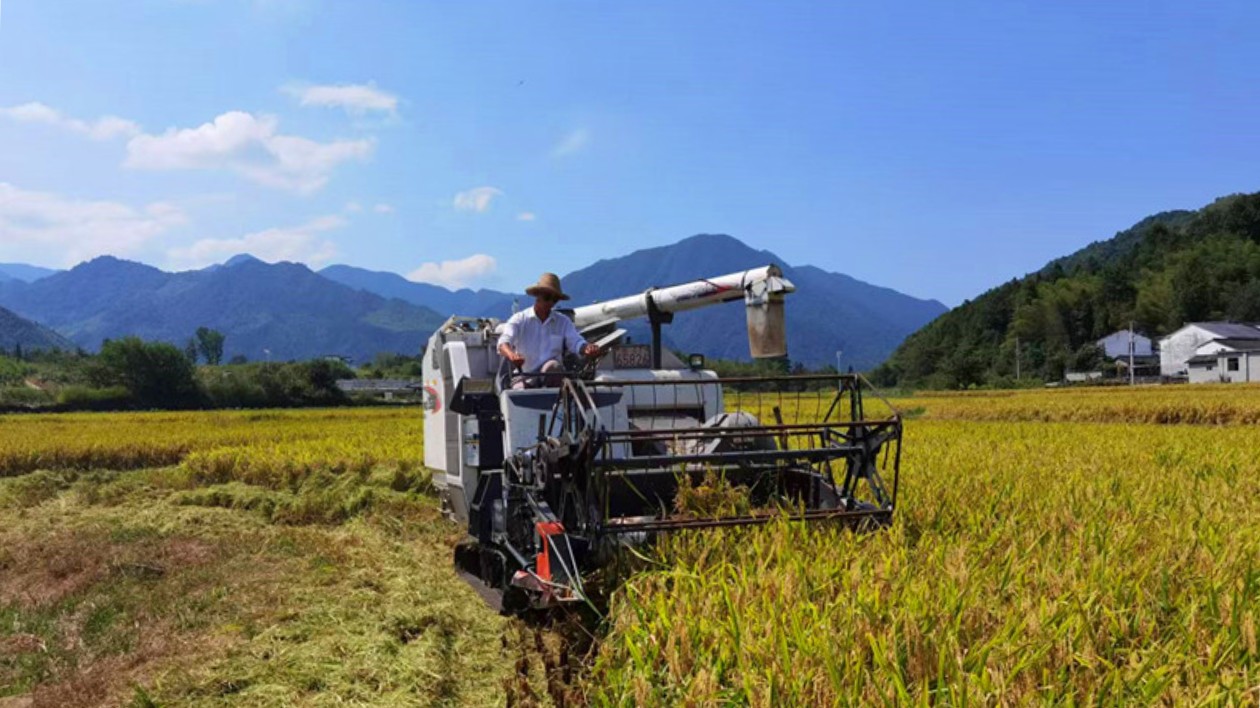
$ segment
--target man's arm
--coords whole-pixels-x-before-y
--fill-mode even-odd
[[[566,347],[571,351],[589,357],[593,357],[598,355],[600,351],[598,347],[584,340],[576,328],[575,324],[566,318],[568,322],[565,335]]]
[[[517,368],[523,367],[525,360],[524,356],[518,353],[512,344],[515,340],[517,332],[517,328],[516,315],[504,322],[503,330],[498,340],[497,349],[500,356],[509,361]]]

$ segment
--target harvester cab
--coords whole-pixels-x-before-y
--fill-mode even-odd
[[[425,463],[432,470],[446,513],[466,528],[469,538],[455,550],[457,567],[508,613],[587,599],[584,580],[622,548],[673,530],[760,524],[778,518],[836,522],[863,528],[889,523],[896,502],[902,425],[899,415],[885,402],[882,414],[867,417],[868,382],[856,374],[720,378],[696,356],[684,362],[661,346],[661,328],[678,312],[743,299],[751,354],[759,358],[786,356],[784,300],[795,288],[774,265],[583,306],[568,313],[588,341],[600,344],[604,357],[560,376],[511,371],[495,350],[502,322],[486,318],[451,317],[430,339],[424,354]],[[620,322],[647,317],[653,337],[650,344],[628,344]]]

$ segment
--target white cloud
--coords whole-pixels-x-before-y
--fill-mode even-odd
[[[217,116],[214,121],[191,129],[169,129],[161,135],[139,134],[128,142],[125,166],[136,169],[161,170],[224,169],[237,173],[259,184],[304,194],[314,192],[325,185],[338,165],[349,160],[363,160],[371,154],[375,144],[373,140],[343,140],[321,143],[302,137],[277,133],[277,118],[270,116],[255,116],[247,112],[233,111]]]
[[[532,212],[522,212],[516,216],[518,221],[531,222],[536,220],[536,214]]]
[[[476,254],[464,259],[449,261],[425,263],[407,275],[408,280],[428,283],[454,289],[462,287],[497,271],[497,261],[491,256],[484,254]]]
[[[379,112],[395,115],[399,98],[395,95],[378,89],[372,82],[367,84],[316,85],[306,86],[288,86],[282,90],[295,97],[302,106],[337,107],[341,108],[351,115],[362,116],[369,112]]]
[[[91,122],[65,116],[60,111],[39,102],[31,102],[16,106],[0,109],[0,114],[14,121],[28,123],[38,123],[52,126],[80,134],[95,140],[106,140],[118,137],[132,137],[140,133],[140,128],[136,123],[114,116],[103,116]]]
[[[393,213],[395,210],[393,206],[389,204],[385,203],[379,203],[374,206],[374,211],[377,213],[384,214]]]
[[[362,206],[359,202],[355,201],[347,202],[343,209],[346,212],[353,213],[362,212]]]
[[[551,157],[562,157],[577,153],[584,149],[590,142],[591,137],[588,131],[580,128],[573,131],[568,134],[558,143],[551,149]]]
[[[168,258],[176,267],[191,268],[201,268],[220,262],[236,254],[247,253],[267,262],[286,261],[300,262],[314,267],[325,264],[338,255],[335,244],[321,234],[344,227],[348,222],[340,216],[330,215],[319,217],[299,226],[273,228],[236,238],[200,240],[185,248],[176,248],[168,251]]]
[[[494,198],[504,195],[502,191],[496,188],[488,186],[482,186],[458,193],[454,198],[453,205],[456,210],[484,212],[489,209]]]
[[[70,266],[87,259],[104,254],[124,256],[135,253],[166,232],[187,222],[184,212],[170,203],[156,202],[139,209],[118,202],[77,200],[50,193],[26,191],[0,181],[0,252],[9,258],[46,262],[51,254],[56,254],[62,265]]]

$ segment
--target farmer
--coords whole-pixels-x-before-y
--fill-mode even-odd
[[[544,273],[536,284],[526,289],[525,293],[536,298],[533,307],[514,314],[504,325],[498,341],[498,353],[516,368],[527,373],[552,373],[540,382],[537,377],[531,377],[530,386],[546,385],[553,386],[559,385],[560,377],[553,374],[563,371],[562,359],[566,350],[592,358],[601,352],[596,345],[586,342],[578,332],[572,320],[562,315],[553,316],[552,311],[557,301],[570,299],[561,289],[560,279],[554,273]],[[514,388],[526,388],[526,377],[522,377],[514,383]]]

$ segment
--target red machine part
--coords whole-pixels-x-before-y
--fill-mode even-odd
[[[539,577],[548,582],[552,582],[551,565],[551,553],[552,547],[551,536],[564,533],[563,525],[559,521],[536,522],[536,530],[541,541],[541,549],[536,558],[536,572]]]

